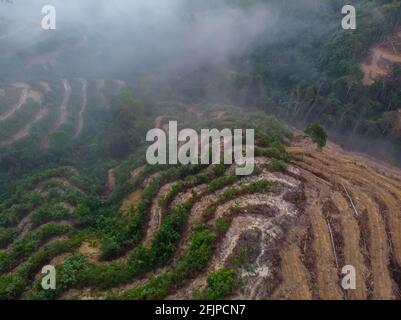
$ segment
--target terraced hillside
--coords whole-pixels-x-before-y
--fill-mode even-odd
[[[0,92],[0,119],[1,127],[0,148],[13,147],[29,142],[35,144],[38,148],[49,147],[49,142],[55,139],[62,134],[69,140],[78,137],[85,128],[86,113],[110,107],[111,96],[124,89],[125,85],[121,80],[109,81],[102,80],[89,81],[84,79],[61,79],[50,84],[42,81],[31,83],[4,83]]]
[[[364,156],[347,152],[331,142],[321,151],[301,133],[284,128],[276,119],[261,113],[243,113],[241,109],[228,106],[200,105],[178,99],[159,102],[152,113],[153,125],[166,130],[169,120],[177,120],[181,128],[256,128],[255,171],[251,176],[236,176],[233,165],[150,166],[146,164],[143,149],[102,171],[102,188],[94,188],[84,169],[69,166],[53,168],[24,177],[9,196],[2,197],[0,205],[0,299],[7,299],[338,299],[400,299],[401,273],[401,171]],[[57,290],[44,292],[40,285],[42,267],[48,263],[57,267]],[[341,270],[344,265],[354,265],[357,275],[356,290],[343,290],[341,286]],[[71,128],[72,134],[77,134],[82,123],[79,119],[85,104],[83,98],[76,109],[60,107],[58,121],[63,110],[71,111],[78,120]],[[71,85],[72,91],[85,92],[86,81],[80,80]]]

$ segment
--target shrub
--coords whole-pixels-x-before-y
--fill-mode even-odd
[[[234,284],[234,272],[229,269],[220,269],[209,276],[207,280],[207,287],[205,291],[205,299],[210,300],[223,300],[232,293]]]
[[[190,249],[187,254],[178,262],[177,266],[170,271],[160,276],[153,278],[147,283],[144,285],[129,291],[120,296],[110,296],[111,299],[162,299],[168,294],[169,288],[181,282],[193,273],[201,271],[208,264],[212,251],[212,246],[216,238],[216,233],[212,230],[208,229],[205,227],[200,227],[193,232]]]
[[[68,218],[70,215],[68,209],[67,209],[60,205],[56,204],[57,205],[50,204],[39,208],[33,211],[31,219],[32,222],[35,226],[46,223],[52,220],[60,221],[61,220]]]
[[[61,235],[66,233],[72,228],[69,226],[62,226],[51,224],[44,226],[38,230],[29,232],[26,236],[21,239],[17,241],[10,247],[8,251],[4,251],[0,253],[0,272],[6,272],[12,269],[20,260],[24,259],[37,250],[38,250],[41,245],[52,237]]]
[[[18,233],[18,229],[14,228],[7,229],[5,228],[1,228],[0,226],[0,248],[4,248],[5,247],[17,238],[19,231]]]
[[[215,228],[218,235],[223,234],[229,229],[230,225],[230,221],[223,217],[218,217],[216,220],[215,224]]]
[[[319,149],[321,149],[326,145],[327,139],[327,135],[323,128],[319,125],[315,123],[310,123],[306,128],[304,132],[309,136],[310,136],[313,142],[317,144]]]
[[[283,161],[282,160],[272,159],[271,164],[271,169],[275,172],[284,172],[288,169],[288,165]]]
[[[84,255],[80,254],[75,254],[64,261],[61,268],[59,277],[59,281],[61,288],[67,288],[74,284],[78,281],[79,273],[88,268],[88,263]]]

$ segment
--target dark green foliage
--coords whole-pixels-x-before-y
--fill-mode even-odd
[[[191,206],[180,205],[173,209],[173,210],[169,216],[165,218],[157,233],[150,249],[152,253],[152,259],[156,265],[162,265],[167,262],[174,253],[176,249],[176,243],[180,238],[181,230],[185,222]]]
[[[31,280],[33,275],[37,272],[53,257],[59,254],[73,250],[78,244],[73,240],[61,240],[51,243],[50,243],[36,251],[33,255],[14,272],[9,275],[4,275],[0,276],[0,300],[9,300],[18,298],[28,286],[32,284]]]
[[[168,293],[169,288],[174,285],[179,283],[192,274],[201,270],[207,265],[212,251],[212,245],[216,238],[216,234],[212,230],[205,228],[196,229],[193,234],[189,251],[179,262],[176,267],[169,271],[165,274],[150,280],[146,285],[130,291],[121,296],[111,296],[112,299],[163,299]]]
[[[305,132],[308,136],[310,136],[313,142],[317,144],[319,149],[322,149],[326,144],[327,139],[327,135],[322,127],[315,123],[311,123],[306,127]]]
[[[70,217],[70,214],[67,208],[59,204],[45,204],[47,205],[41,207],[37,209],[32,212],[31,221],[34,225],[38,225],[46,223],[50,221],[64,220]]]
[[[204,294],[204,298],[208,300],[222,300],[228,297],[232,293],[234,284],[234,272],[229,269],[221,269],[216,271],[210,275],[207,280],[207,287]]]
[[[15,228],[10,228],[8,229],[0,227],[0,248],[4,248],[14,240],[16,239],[19,233],[19,231]]]
[[[76,284],[80,273],[84,272],[88,267],[88,263],[85,257],[81,254],[75,254],[72,256],[67,258],[63,263],[60,269],[58,280],[58,283],[61,288],[68,288]]]
[[[278,172],[285,172],[287,170],[288,166],[284,161],[275,159],[272,159],[271,163],[271,167],[273,171]]]
[[[55,236],[64,234],[70,230],[70,226],[62,226],[51,224],[44,226],[38,230],[33,232],[29,232],[25,237],[17,241],[6,251],[0,253],[0,273],[6,272],[12,269],[15,264],[20,260],[25,258],[29,256],[39,248],[42,243],[46,241]]]
[[[33,119],[40,108],[40,106],[31,100],[24,106],[24,107],[20,109],[14,114],[6,121],[2,121],[0,128],[0,133],[1,141],[5,141],[9,139],[25,126]]]

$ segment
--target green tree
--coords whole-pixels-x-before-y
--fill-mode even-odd
[[[234,281],[234,272],[229,269],[220,269],[209,276],[207,280],[206,298],[210,300],[221,300],[225,298],[232,293]]]
[[[310,123],[306,128],[304,132],[310,137],[311,137],[312,141],[318,145],[319,149],[321,149],[326,145],[327,139],[327,135],[323,128],[321,126],[316,123]]]
[[[137,146],[141,141],[143,127],[144,123],[143,118],[144,106],[143,102],[132,96],[129,92],[124,91],[112,100],[112,108],[113,112],[110,131],[109,149],[113,157],[121,158],[125,156]]]

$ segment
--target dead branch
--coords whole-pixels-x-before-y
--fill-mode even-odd
[[[326,222],[328,226],[331,240],[333,252],[334,253],[336,265],[337,269],[339,269],[339,265],[337,256],[335,248],[334,238],[332,232],[331,226],[328,220],[326,220]]]
[[[360,216],[359,215],[357,210],[350,195],[347,190],[345,186],[344,185],[343,183],[342,185],[346,194],[348,198],[355,213],[356,217]]]

